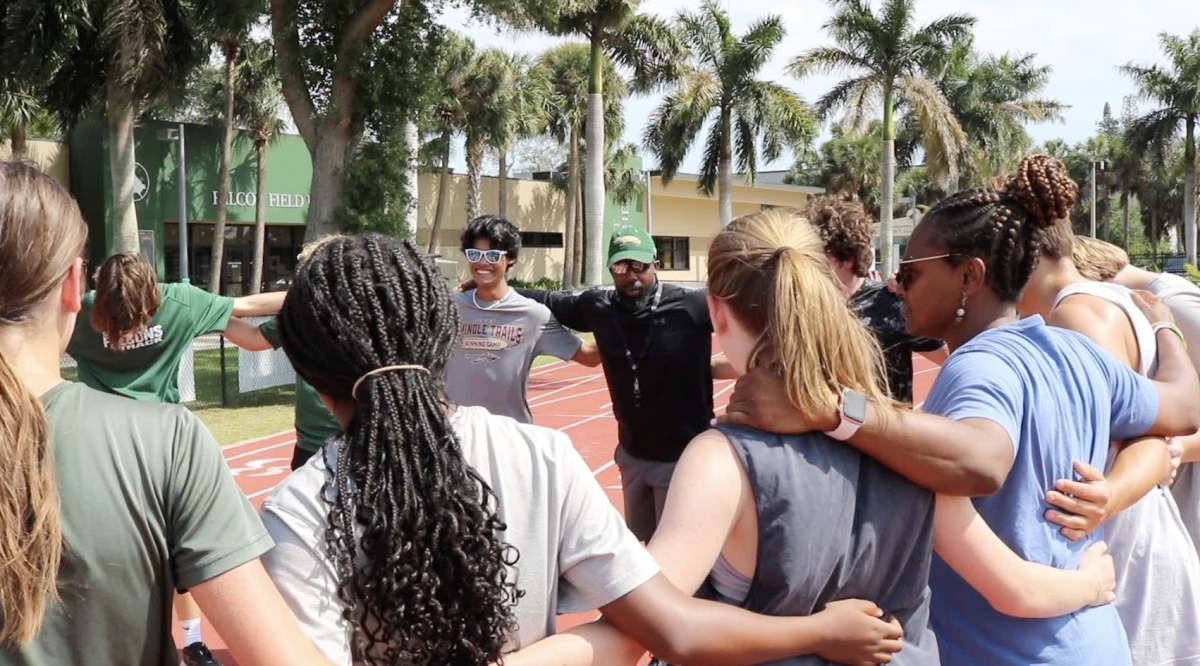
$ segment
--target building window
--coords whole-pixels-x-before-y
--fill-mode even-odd
[[[520,232],[521,242],[523,248],[563,248],[563,234],[555,232]]]
[[[662,270],[689,270],[689,237],[665,237],[657,236],[652,238],[658,251],[658,257]]]

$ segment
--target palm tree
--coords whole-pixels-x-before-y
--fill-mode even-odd
[[[933,180],[945,182],[957,177],[958,154],[965,141],[965,137],[944,95],[924,74],[924,67],[937,57],[948,53],[951,44],[969,37],[975,18],[964,14],[947,15],[919,28],[915,26],[915,0],[885,0],[877,15],[864,0],[830,0],[835,13],[823,27],[838,45],[810,50],[792,61],[788,70],[793,76],[802,77],[816,73],[854,72],[855,76],[839,83],[819,100],[815,110],[823,117],[839,107],[848,109],[846,126],[864,130],[867,113],[881,100],[883,109],[882,168],[882,201],[893,201],[896,133],[894,115],[898,107],[904,107],[914,114],[921,127],[927,167]],[[881,206],[882,267],[886,274],[892,271],[892,214],[889,206]]]
[[[3,86],[0,90],[0,137],[7,137],[11,142],[12,158],[22,158],[28,154],[28,146],[27,142],[30,126],[48,120],[53,123],[53,118],[43,109],[34,93],[24,87],[13,89]]]
[[[461,132],[464,118],[465,83],[475,59],[475,46],[472,40],[450,32],[440,53],[437,69],[438,84],[436,88],[438,92],[433,104],[432,116],[437,136],[425,146],[424,152],[436,154],[440,160],[440,172],[438,196],[428,242],[428,252],[433,253],[436,249],[448,199],[451,176],[450,160],[454,136]]]
[[[498,177],[498,214],[502,217],[507,217],[507,191],[508,151],[516,142],[542,133],[548,121],[548,101],[550,86],[546,69],[527,55],[503,53],[500,65],[503,84],[493,103],[507,112],[499,125],[499,131],[492,138],[492,146],[498,153],[499,172]]]
[[[1161,107],[1135,119],[1129,135],[1135,150],[1142,152],[1151,144],[1164,145],[1177,135],[1181,126],[1184,130],[1184,158],[1187,170],[1184,192],[1183,217],[1185,248],[1188,262],[1195,265],[1197,257],[1196,238],[1197,213],[1196,198],[1197,174],[1196,130],[1200,115],[1200,29],[1185,38],[1163,33],[1159,36],[1160,49],[1168,56],[1169,66],[1128,64],[1118,69],[1135,80],[1140,90],[1140,98],[1158,103]]]
[[[223,9],[213,14],[215,23],[213,29],[216,45],[223,58],[223,84],[222,89],[223,107],[220,121],[222,126],[221,151],[219,171],[217,204],[214,225],[209,287],[213,294],[219,294],[223,285],[223,255],[229,185],[235,110],[234,105],[235,93],[238,89],[237,72],[240,51],[249,38],[250,29],[253,23],[266,12],[265,0],[230,0],[222,3]]]
[[[549,82],[548,114],[546,132],[568,148],[566,218],[565,229],[563,286],[569,288],[581,282],[575,276],[581,274],[583,265],[583,220],[579,212],[583,199],[581,188],[582,176],[581,158],[590,98],[587,85],[590,75],[590,50],[586,44],[568,43],[553,48],[543,53],[539,60]],[[627,83],[609,62],[603,69],[604,75],[604,136],[619,136],[623,130],[623,104],[627,94]]]
[[[974,50],[973,40],[966,40],[954,46],[938,77],[938,86],[945,96],[968,139],[968,145],[959,160],[960,177],[948,181],[948,193],[956,193],[964,176],[973,185],[978,185],[997,175],[1012,171],[1032,145],[1032,139],[1024,127],[1030,122],[1060,122],[1068,106],[1058,101],[1039,96],[1049,83],[1052,67],[1036,65],[1036,54],[981,55]]]
[[[786,33],[781,16],[774,15],[758,20],[742,36],[733,35],[728,14],[715,0],[705,0],[699,12],[681,10],[676,19],[676,28],[696,60],[688,66],[679,83],[654,112],[644,134],[645,145],[658,156],[664,185],[673,179],[700,131],[711,121],[697,189],[709,198],[719,186],[720,218],[723,227],[732,221],[733,156],[736,141],[738,168],[753,183],[757,173],[758,145],[762,140],[764,160],[777,160],[785,148],[808,142],[816,133],[815,123],[799,98],[791,91],[771,81],[760,81],[756,77]]]
[[[46,107],[57,114],[68,127],[76,123],[83,114],[101,105],[107,118],[113,209],[113,252],[139,253],[138,226],[134,204],[135,162],[133,131],[140,108],[181,90],[191,71],[202,64],[208,55],[207,35],[217,3],[171,2],[164,0],[112,0],[108,2],[69,0],[12,0],[0,6],[0,44],[5,80],[45,81]]]
[[[581,9],[564,11],[551,25],[546,26],[552,34],[581,36],[590,44],[586,140],[589,146],[607,146],[604,119],[605,111],[606,53],[615,63],[632,69],[634,88],[639,91],[646,91],[673,77],[676,61],[680,52],[677,41],[666,22],[654,17],[637,13],[642,0],[594,0]],[[586,201],[587,285],[599,285],[603,279],[603,222],[606,198],[603,178],[603,151],[590,151],[589,156],[589,172]]]
[[[261,290],[265,253],[265,217],[268,197],[266,191],[267,163],[267,147],[282,133],[286,126],[279,116],[285,103],[282,93],[271,44],[263,42],[251,42],[244,47],[243,65],[239,74],[240,90],[234,112],[244,137],[252,142],[256,160],[256,201],[254,241],[250,293],[257,294]]]
[[[464,146],[466,157],[467,175],[466,218],[471,221],[482,213],[481,188],[481,169],[487,146],[497,144],[510,128],[514,109],[511,105],[516,95],[509,92],[514,88],[513,78],[507,55],[499,49],[489,49],[479,54],[464,80],[464,95],[462,99]]]

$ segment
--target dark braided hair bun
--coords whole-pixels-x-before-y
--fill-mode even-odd
[[[1078,198],[1078,186],[1071,178],[1065,164],[1057,158],[1042,153],[1025,157],[1019,165],[1016,174],[1006,183],[1004,194],[1022,206],[1029,213],[1029,220],[1041,228],[1045,229],[1068,217]]]
[[[507,528],[498,518],[494,493],[466,460],[439,393],[438,378],[446,365],[458,332],[459,320],[440,271],[412,242],[376,235],[338,237],[320,245],[300,266],[279,317],[282,344],[297,373],[323,394],[342,399],[356,399],[356,412],[337,448],[337,464],[321,492],[329,506],[325,545],[338,576],[338,597],[354,630],[352,648],[355,663],[418,666],[469,666],[498,662],[503,646],[516,629],[513,607],[520,595],[506,566],[516,564],[516,553],[497,533]],[[416,365],[430,370],[394,370],[369,376],[353,396],[354,383],[369,372],[392,365]],[[326,462],[331,460],[333,445],[325,447]]]

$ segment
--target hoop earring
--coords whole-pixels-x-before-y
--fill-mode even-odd
[[[963,321],[966,314],[966,307],[967,297],[964,291],[961,298],[960,307],[956,311],[955,326],[960,325]]]

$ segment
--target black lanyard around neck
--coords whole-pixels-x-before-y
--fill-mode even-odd
[[[625,315],[619,315],[616,328],[618,335],[624,348],[624,354],[630,366],[633,376],[634,406],[640,408],[640,383],[638,373],[639,366],[645,358],[653,340],[654,329],[657,322],[655,315],[661,301],[662,291],[662,283],[657,281],[650,307],[650,313],[651,325],[644,345],[641,352],[635,361],[623,329],[623,323],[620,319]]]

